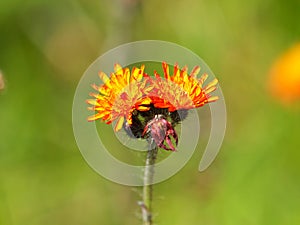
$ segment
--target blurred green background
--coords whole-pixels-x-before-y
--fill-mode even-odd
[[[87,67],[100,55],[111,48],[130,41],[149,39],[157,39],[174,42],[189,48],[205,60],[219,79],[226,101],[228,113],[228,127],[224,143],[220,153],[210,168],[201,174],[197,171],[202,152],[197,151],[185,167],[169,180],[155,186],[154,208],[156,224],[254,225],[300,225],[300,144],[299,140],[300,128],[299,110],[281,105],[276,99],[271,97],[267,89],[268,73],[273,61],[284,51],[300,39],[300,2],[296,0],[283,1],[277,0],[254,1],[222,0],[203,1],[115,0],[90,0],[40,1],[1,0],[0,5],[0,66],[5,82],[5,89],[0,92],[0,225],[57,225],[74,224],[82,225],[105,224],[113,225],[124,224],[141,224],[137,204],[140,190],[112,183],[95,173],[86,163],[78,150],[73,136],[71,118],[72,101],[77,83]]]

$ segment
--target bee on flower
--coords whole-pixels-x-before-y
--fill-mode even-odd
[[[211,93],[216,90],[218,81],[215,79],[206,85],[203,84],[209,75],[203,74],[199,79],[197,76],[200,71],[200,67],[196,66],[189,75],[187,67],[180,69],[176,63],[171,74],[169,66],[166,62],[162,62],[163,76],[154,71],[154,77],[144,73],[144,65],[139,68],[135,67],[131,70],[128,68],[122,68],[119,64],[115,64],[114,71],[109,77],[101,71],[98,75],[103,82],[101,86],[93,85],[91,86],[98,92],[89,94],[94,98],[86,101],[92,106],[88,108],[96,113],[88,118],[88,122],[100,119],[109,124],[113,121],[117,121],[114,130],[118,131],[123,128],[129,136],[137,138],[143,138],[155,143],[157,147],[167,150],[175,151],[176,149],[172,141],[173,138],[176,146],[178,143],[178,136],[174,127],[188,116],[188,110],[200,107],[208,103],[218,100],[218,96],[211,96]]]

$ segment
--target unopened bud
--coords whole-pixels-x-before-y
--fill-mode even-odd
[[[171,140],[171,137],[173,137],[177,147],[178,141],[178,136],[176,132],[171,123],[164,118],[164,116],[160,115],[155,115],[155,117],[147,123],[147,124],[142,135],[144,137],[148,135],[149,135],[149,137],[153,139],[157,146],[166,150],[176,151],[174,150],[176,150]]]

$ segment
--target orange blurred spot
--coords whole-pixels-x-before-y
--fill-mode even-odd
[[[0,70],[0,91],[4,89],[5,88],[5,84],[3,75],[2,74]]]
[[[291,104],[300,99],[300,43],[296,45],[289,49],[276,60],[271,68],[269,79],[269,89],[272,95],[283,103],[286,104]]]

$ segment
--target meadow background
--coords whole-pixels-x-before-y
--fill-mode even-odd
[[[113,225],[126,224],[137,225],[142,223],[137,216],[139,209],[136,203],[139,198],[138,190],[112,183],[95,173],[83,159],[76,145],[72,130],[72,102],[77,83],[86,69],[99,55],[120,44],[136,40],[156,39],[174,42],[190,49],[204,59],[219,79],[227,104],[228,122],[225,140],[219,155],[209,169],[202,173],[197,171],[201,152],[197,151],[185,167],[169,180],[155,186],[154,212],[156,224],[169,225],[203,224],[210,225],[300,225],[300,174],[300,120],[299,101],[288,105],[271,95],[268,86],[270,69],[274,61],[284,52],[300,40],[300,2],[296,0],[281,1],[277,0],[252,1],[224,0],[201,1],[188,0],[184,1],[88,0],[40,1],[1,0],[0,5],[0,66],[6,86],[0,93],[0,225],[87,225],[102,224]]]

